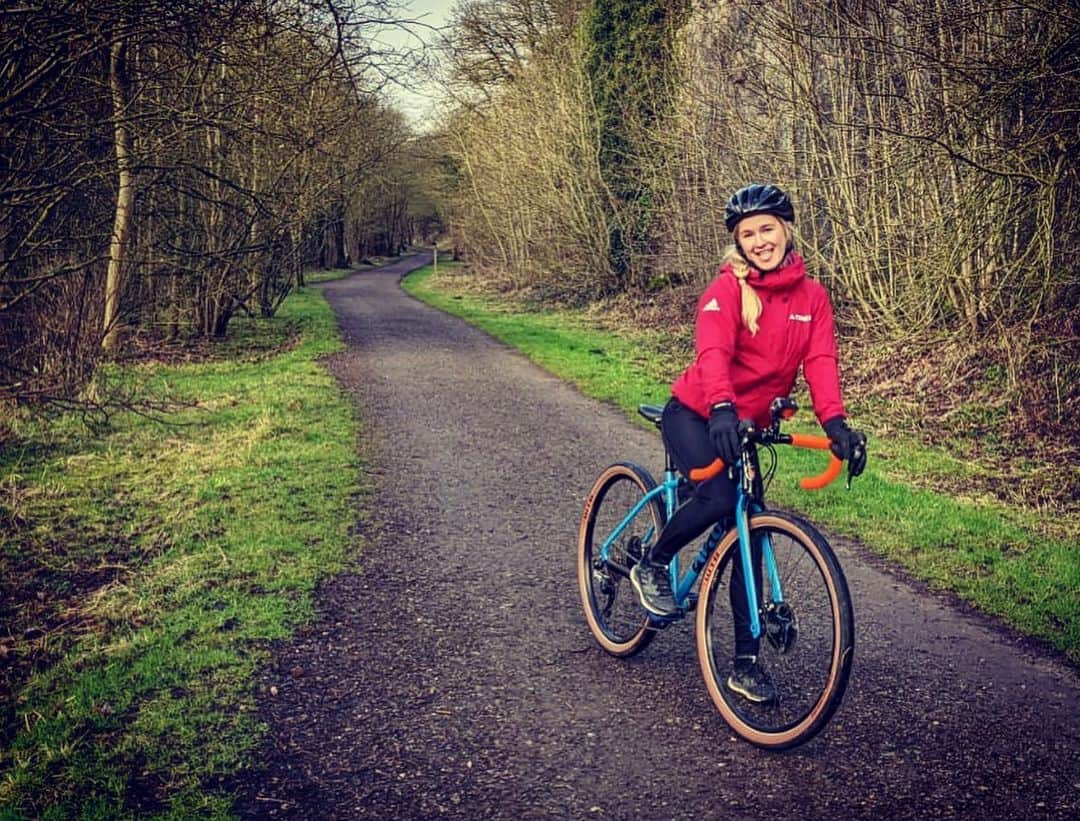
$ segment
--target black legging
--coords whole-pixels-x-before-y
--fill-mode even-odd
[[[715,477],[699,483],[692,483],[692,497],[676,510],[650,551],[649,560],[667,565],[680,549],[702,534],[718,521],[734,512],[737,493],[735,484],[725,471]],[[708,421],[673,398],[665,406],[661,421],[662,438],[678,470],[688,478],[692,469],[707,466],[715,460],[717,455],[708,431]],[[736,655],[757,655],[758,641],[752,638],[749,630],[748,605],[741,559],[735,558],[729,592],[734,621]],[[753,558],[759,600],[761,595],[760,546],[755,546]]]

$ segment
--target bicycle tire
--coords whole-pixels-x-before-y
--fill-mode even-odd
[[[656,484],[646,469],[630,462],[621,462],[612,465],[600,474],[589,492],[580,523],[577,554],[579,587],[587,624],[594,637],[604,650],[617,657],[628,657],[642,651],[654,638],[655,632],[649,625],[649,620],[628,577],[629,571],[656,537],[666,520],[666,511],[659,495],[645,505],[611,548],[608,561],[604,562],[599,555],[602,544],[615,527]]]
[[[750,538],[758,543],[767,535],[776,558],[783,598],[792,611],[779,613],[770,607],[771,581],[762,579],[762,636],[757,657],[777,688],[776,700],[756,705],[726,687],[734,653],[735,633],[730,596],[719,591],[729,587],[735,558],[740,554],[736,530],[725,535],[703,571],[696,623],[697,647],[701,669],[711,698],[726,722],[739,736],[757,746],[774,750],[788,749],[810,740],[825,727],[841,702],[850,675],[854,649],[854,619],[849,590],[840,565],[830,545],[811,524],[795,516],[771,511],[751,516],[749,523]]]

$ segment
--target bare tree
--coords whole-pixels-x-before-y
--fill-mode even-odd
[[[479,26],[463,13],[450,41],[457,37],[459,113],[447,123],[459,185],[452,221],[456,240],[477,271],[520,287],[588,299],[616,288],[699,285],[712,275],[730,238],[723,225],[723,204],[731,191],[751,181],[772,180],[790,188],[798,201],[800,246],[833,294],[846,333],[931,347],[942,362],[939,383],[971,371],[964,359],[978,349],[1006,374],[998,402],[1019,400],[1032,416],[1044,405],[1061,421],[1077,378],[1076,307],[1080,302],[1080,230],[1072,216],[1080,197],[1080,113],[1080,6],[1075,2],[968,0],[833,2],[729,0],[696,4],[681,41],[677,111],[662,122],[621,120],[633,137],[618,149],[649,191],[655,237],[637,264],[650,275],[633,283],[615,278],[594,242],[617,228],[615,211],[594,210],[607,194],[601,156],[604,132],[589,74],[581,72],[582,28],[558,22],[539,38],[524,37],[511,26]],[[462,12],[499,8],[516,15],[517,3],[461,4]]]
[[[76,394],[93,372],[102,347],[111,355],[125,353],[122,332],[223,335],[236,312],[274,312],[330,220],[340,226],[350,186],[386,156],[385,145],[369,150],[357,135],[384,133],[377,123],[390,115],[378,99],[381,53],[371,43],[367,34],[393,18],[394,6],[384,0],[357,2],[286,0],[228,0],[223,3],[104,0],[95,3],[23,4],[0,11],[3,89],[0,93],[0,333],[0,385],[5,394],[23,399]]]
[[[108,265],[106,277],[103,324],[104,328],[103,348],[108,351],[116,348],[118,333],[118,309],[124,253],[130,226],[133,201],[133,186],[131,170],[131,148],[126,120],[128,100],[127,77],[125,59],[126,41],[121,37],[111,44],[109,55],[109,81],[113,105],[114,135],[118,187],[113,232],[110,240]]]

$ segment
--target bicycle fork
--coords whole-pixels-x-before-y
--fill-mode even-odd
[[[736,511],[736,526],[738,535],[740,560],[742,565],[747,607],[748,626],[752,637],[756,640],[761,638],[763,631],[760,616],[761,608],[758,596],[756,580],[758,573],[758,568],[754,560],[749,526],[750,516],[763,511],[760,505],[751,502],[748,497],[740,493]],[[759,537],[761,549],[761,560],[764,571],[768,575],[771,604],[780,605],[784,599],[771,541],[767,535],[763,534]]]
[[[740,487],[734,518],[739,540],[739,556],[742,566],[748,612],[748,625],[753,639],[760,639],[764,631],[760,618],[761,608],[756,584],[757,566],[753,560],[753,548],[749,531],[749,519],[753,515],[765,509]],[[697,596],[692,589],[721,540],[732,529],[729,519],[717,523],[712,527],[706,540],[692,561],[689,572],[681,574],[678,556],[674,557],[669,567],[675,600],[685,613],[694,610]],[[766,535],[760,535],[762,566],[769,579],[771,602],[777,606],[783,602],[782,588],[770,538]],[[665,498],[670,516],[677,504],[676,499],[677,478],[672,467],[665,474]]]

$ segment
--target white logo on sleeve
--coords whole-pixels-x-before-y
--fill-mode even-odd
[[[703,312],[720,312],[721,310],[716,298],[712,298],[702,309]]]
[[[810,314],[805,314],[791,313],[789,316],[789,320],[807,323],[811,322],[812,318]]]

